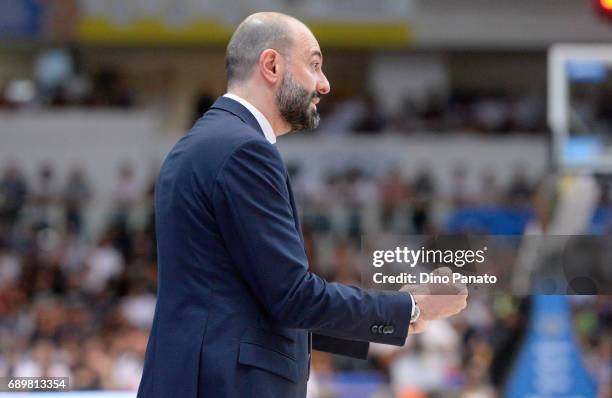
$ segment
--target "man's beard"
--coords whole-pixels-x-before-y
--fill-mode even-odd
[[[310,108],[312,99],[320,96],[317,91],[311,93],[306,89],[295,82],[287,71],[284,75],[282,83],[276,95],[277,103],[282,118],[289,124],[292,131],[313,130],[318,126],[320,119],[319,113],[315,110]]]

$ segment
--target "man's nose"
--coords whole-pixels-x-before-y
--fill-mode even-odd
[[[321,73],[321,77],[317,85],[317,92],[322,95],[328,94],[330,91],[330,84],[326,77],[323,73]]]

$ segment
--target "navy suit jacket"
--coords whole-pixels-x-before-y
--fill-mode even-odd
[[[155,204],[158,251],[158,294],[154,320],[146,352],[144,370],[138,393],[138,398],[209,398],[232,397],[282,398],[305,397],[312,348],[365,359],[370,341],[402,346],[406,339],[412,306],[411,298],[407,293],[367,291],[354,287],[328,282],[308,271],[307,259],[287,171],[276,147],[268,142],[254,116],[245,107],[231,99],[222,96],[174,147],[165,159],[156,185]]]

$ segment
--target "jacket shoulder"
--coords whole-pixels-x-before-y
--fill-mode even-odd
[[[266,140],[263,134],[231,113],[220,109],[211,109],[201,118],[195,124],[190,131],[177,142],[168,154],[160,172],[160,177],[165,176],[170,179],[181,178],[192,176],[188,179],[198,181],[198,186],[205,192],[210,192],[213,181],[227,160],[240,148],[247,147],[258,148],[265,151],[269,150],[275,153],[276,158],[277,149]]]
[[[245,122],[237,116],[229,112],[218,109],[211,109],[195,124],[189,134],[192,134],[201,140],[201,144],[209,146],[222,151],[232,152],[237,148],[248,142],[265,144],[274,147],[267,140],[262,133],[249,124]]]

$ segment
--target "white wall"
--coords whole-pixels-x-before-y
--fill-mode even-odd
[[[574,41],[604,42],[612,40],[612,23],[595,14],[593,0],[514,0],[510,1],[494,0],[419,0],[416,12],[410,22],[414,29],[415,44],[419,47],[450,47],[467,48],[490,47],[495,49],[512,47],[517,48],[544,48],[555,42]]]

